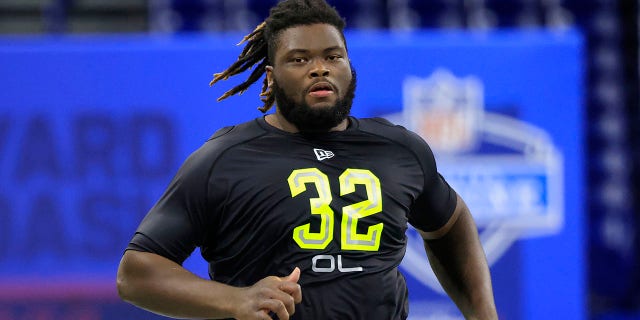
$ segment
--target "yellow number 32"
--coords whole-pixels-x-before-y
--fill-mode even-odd
[[[357,226],[359,219],[378,213],[382,211],[382,194],[379,180],[371,171],[362,169],[346,169],[339,178],[341,196],[355,192],[356,185],[364,185],[366,189],[367,199],[362,201],[342,208],[341,237],[341,249],[346,250],[378,251],[383,227],[383,222],[368,227],[367,232],[362,234],[357,233]],[[293,237],[296,243],[303,249],[314,249],[318,250],[325,249],[333,239],[334,213],[329,204],[333,201],[328,177],[316,168],[295,169],[288,178],[288,182],[293,198],[306,190],[308,184],[313,184],[318,192],[318,197],[310,199],[311,214],[320,216],[320,230],[316,232],[311,232],[309,223],[296,227],[293,232]]]

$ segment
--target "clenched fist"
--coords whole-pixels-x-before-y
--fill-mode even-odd
[[[288,276],[282,277],[270,276],[263,279],[251,286],[241,289],[241,303],[237,305],[236,312],[234,312],[235,318],[239,320],[254,320],[263,319],[268,320],[272,319],[270,314],[276,314],[280,320],[288,320],[295,311],[295,304],[300,303],[302,299],[301,287],[298,283],[300,276],[300,270],[297,266]]]

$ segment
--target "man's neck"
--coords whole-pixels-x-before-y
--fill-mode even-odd
[[[296,133],[300,132],[296,125],[290,122],[281,114],[279,110],[276,110],[276,112],[265,116],[265,121],[270,125],[284,131],[292,133]],[[343,131],[347,129],[349,123],[349,119],[344,119],[341,123],[334,127],[327,131]]]

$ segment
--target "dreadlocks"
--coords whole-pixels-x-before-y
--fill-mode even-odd
[[[343,34],[345,22],[335,9],[323,0],[283,0],[270,10],[270,15],[250,33],[244,37],[239,44],[247,43],[236,61],[224,71],[215,74],[210,86],[221,80],[226,80],[230,77],[241,73],[257,65],[246,80],[223,94],[217,101],[221,101],[235,94],[242,94],[266,72],[264,68],[272,63],[278,43],[278,37],[283,30],[300,25],[308,25],[318,23],[326,23],[334,26]],[[275,97],[265,77],[259,99],[265,104],[257,109],[265,113],[272,107],[275,101]]]

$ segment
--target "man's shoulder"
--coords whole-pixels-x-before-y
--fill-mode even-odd
[[[254,119],[246,122],[234,125],[222,127],[206,140],[202,146],[192,153],[191,157],[194,158],[200,159],[205,162],[209,162],[219,157],[227,150],[233,147],[261,136],[267,132]]]
[[[219,129],[206,141],[209,142],[214,141],[220,143],[232,141],[237,141],[250,140],[267,132],[259,125],[257,120],[253,119],[239,124],[228,126]]]
[[[355,118],[358,122],[361,129],[377,128],[401,128],[405,129],[403,127],[395,124],[384,118],[380,117],[370,117],[368,118]]]
[[[419,155],[427,153],[431,153],[431,149],[425,140],[418,134],[400,125],[393,123],[386,119],[378,117],[373,118],[358,118],[359,128],[361,131],[374,136],[391,141],[406,148]]]
[[[414,140],[423,140],[418,135],[400,125],[395,124],[384,118],[378,117],[373,117],[371,118],[358,118],[359,128],[360,130],[369,134],[380,136],[385,138],[403,143],[407,142],[411,142]]]

